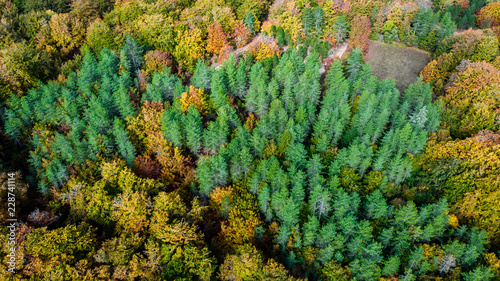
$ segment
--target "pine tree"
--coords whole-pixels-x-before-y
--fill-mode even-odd
[[[372,219],[376,220],[381,219],[387,216],[388,212],[388,207],[386,202],[385,199],[380,191],[381,190],[376,190],[373,192],[368,196],[367,195],[367,200],[365,208],[367,213],[366,216],[368,219]]]
[[[111,126],[110,116],[107,109],[102,103],[100,99],[96,96],[92,96],[89,101],[89,105],[84,114],[89,125],[96,129],[97,133],[104,134]]]
[[[314,21],[314,25],[315,35],[319,35],[318,36],[323,34],[323,24],[324,13],[323,9],[319,6],[316,6],[313,10]]]
[[[248,87],[247,80],[247,76],[245,66],[240,63],[237,70],[236,75],[236,83],[235,96],[241,99],[244,97],[247,91]]]
[[[342,16],[337,17],[334,22],[333,28],[333,32],[336,42],[340,43],[345,41],[347,39],[349,31],[349,26],[348,21],[344,18],[346,17],[342,15]]]
[[[128,75],[124,74],[126,75],[120,75],[120,83],[118,87],[118,90],[113,93],[114,103],[115,107],[119,110],[117,110],[120,114],[121,118],[125,118],[134,114],[134,110],[132,106],[132,103],[129,97],[128,90],[128,88],[126,84],[123,80],[129,79]]]
[[[212,75],[211,88],[211,92],[210,96],[216,108],[222,107],[223,106],[228,103],[227,91],[226,87],[227,83],[227,78],[224,70],[222,69],[217,69],[213,71]]]
[[[276,37],[279,46],[282,47],[286,45],[285,34],[285,33],[282,27],[280,26],[279,26],[276,33],[277,34]]]
[[[94,55],[90,52],[85,54],[83,59],[82,64],[78,73],[78,77],[77,84],[79,89],[85,94],[89,97],[92,95],[91,89],[93,84],[98,77],[96,70],[98,68],[98,64],[96,59]]]
[[[253,35],[255,32],[255,19],[253,14],[251,13],[253,12],[249,12],[246,16],[244,20],[244,22],[245,26],[252,32]]]
[[[184,123],[183,128],[185,130],[186,142],[187,145],[195,155],[198,155],[202,147],[203,126],[200,113],[198,111],[192,104],[188,110],[188,112],[184,119]]]
[[[321,158],[319,154],[315,154],[314,153],[307,163],[307,173],[308,177],[309,187],[311,189],[317,185],[322,183],[321,176],[324,167],[323,166],[321,162]]]
[[[304,10],[302,17],[302,21],[305,34],[308,35],[311,33],[314,27],[315,18],[313,13],[309,7],[306,7]]]
[[[217,187],[226,185],[227,181],[228,174],[227,169],[227,165],[222,155],[221,154],[211,157],[200,157],[197,164],[196,174],[200,185],[200,193],[204,196],[208,196],[213,189]]]
[[[317,216],[319,221],[321,221],[321,218],[327,216],[331,209],[331,198],[329,193],[327,189],[323,188],[321,185],[317,185],[312,189],[310,201],[311,207],[311,211],[313,216]]]
[[[334,239],[336,235],[337,229],[336,224],[332,221],[330,221],[322,227],[319,231],[315,244],[318,248],[326,248]]]
[[[308,216],[308,219],[303,228],[304,236],[303,241],[303,245],[307,247],[312,245],[315,243],[318,231],[320,227],[320,225],[319,220],[315,217],[317,216]]]
[[[174,146],[181,147],[184,143],[186,137],[185,136],[184,131],[182,127],[182,114],[173,108],[165,110],[162,121],[162,129],[167,140],[173,143]]]
[[[212,77],[212,71],[202,59],[198,59],[195,70],[191,79],[191,84],[195,87],[197,88],[210,89],[211,85]]]
[[[137,75],[138,72],[143,63],[143,59],[144,49],[138,42],[129,35],[125,36],[125,43],[120,49],[120,62],[126,69],[130,73]]]
[[[128,166],[131,167],[135,158],[136,154],[135,148],[130,141],[127,133],[124,127],[123,122],[119,119],[115,119],[112,132],[114,137],[116,146],[118,151],[126,161]]]
[[[238,82],[237,73],[238,73],[237,69],[237,65],[236,58],[234,54],[235,53],[231,53],[229,59],[225,60],[223,65],[226,75],[228,82],[228,89],[231,94],[235,96],[237,96],[237,88]]]
[[[384,266],[381,273],[383,276],[390,277],[394,276],[399,270],[400,264],[400,258],[398,255],[394,255],[390,257],[385,261],[383,262]]]
[[[352,53],[347,61],[347,66],[346,68],[349,75],[350,80],[353,82],[357,80],[359,70],[362,68],[363,64],[363,59],[362,52],[360,48],[354,48]]]
[[[266,183],[260,189],[258,197],[259,207],[262,213],[266,214],[266,220],[270,221],[272,219],[272,212],[268,212],[268,207],[270,206],[271,198],[269,187]],[[271,217],[267,217],[269,216],[268,213]]]
[[[448,12],[446,12],[441,20],[440,25],[440,38],[444,38],[447,37],[455,32],[456,28],[456,26],[454,21],[452,18],[450,13]]]

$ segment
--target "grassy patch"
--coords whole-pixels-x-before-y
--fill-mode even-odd
[[[402,47],[391,45],[376,41],[370,41],[368,52],[365,57],[366,61],[370,62],[373,74],[379,79],[394,79],[396,83],[396,87],[402,92],[409,85],[417,80],[420,72],[430,60],[430,55],[429,53],[413,47]]]

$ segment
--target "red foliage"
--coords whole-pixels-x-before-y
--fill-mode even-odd
[[[235,28],[233,34],[234,41],[237,47],[239,48],[245,46],[251,39],[251,35],[252,37],[250,30],[244,25],[243,21],[239,20],[235,25]]]
[[[223,29],[220,23],[216,22],[207,27],[208,28],[207,51],[213,54],[220,54],[224,48],[228,45],[229,45],[226,34],[225,34]]]
[[[355,16],[350,24],[351,28],[349,34],[349,38],[348,42],[349,46],[354,47],[359,47],[365,52],[367,51],[369,39],[372,31],[370,19],[366,16]]]
[[[147,52],[144,58],[144,66],[143,70],[145,77],[149,77],[152,73],[157,72],[161,72],[166,67],[167,67],[171,68],[173,64],[171,55],[163,51],[159,50],[153,50],[155,51],[151,51]]]
[[[134,160],[134,161],[132,169],[133,169],[134,173],[142,177],[153,179],[157,179],[159,177],[160,171],[160,166],[158,162],[152,159],[147,155],[146,156],[140,155]]]

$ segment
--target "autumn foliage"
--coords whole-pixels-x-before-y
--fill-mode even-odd
[[[486,22],[488,22],[490,26],[496,26],[500,25],[500,3],[498,2],[494,2],[482,8],[479,12],[477,17],[477,21],[478,25],[480,25]]]
[[[184,112],[187,112],[190,106],[192,105],[202,114],[206,114],[211,108],[211,102],[209,98],[207,93],[205,93],[204,89],[200,88],[196,88],[192,86],[189,87],[189,92],[185,92],[181,94],[180,102]]]
[[[275,54],[279,56],[281,54],[281,50],[278,45],[274,42],[267,44],[263,42],[259,42],[258,44],[252,46],[249,51],[251,52],[257,62],[258,61],[268,58],[272,58]]]
[[[443,99],[447,107],[446,115],[446,120],[451,127],[451,135],[465,138],[482,130],[497,130],[500,124],[500,98],[497,96],[500,91],[500,70],[489,63],[483,62],[476,62],[467,65],[465,69],[459,73],[453,81],[451,86],[446,90],[446,94]]]
[[[233,36],[232,36],[236,46],[237,47],[239,48],[244,46],[248,43],[250,42],[252,35],[250,30],[244,25],[243,21],[239,20],[235,25],[234,29]]]
[[[216,22],[207,27],[208,28],[207,51],[213,54],[220,54],[224,48],[225,47],[229,45],[228,40],[226,35],[220,23]]]
[[[351,22],[351,29],[349,33],[349,37],[348,42],[350,47],[359,47],[365,52],[367,51],[369,40],[368,42],[371,32],[372,32],[370,19],[366,16],[355,16]]]
[[[163,51],[159,50],[152,50],[154,51],[149,51],[145,54],[144,58],[144,62],[143,71],[142,71],[146,77],[150,77],[154,72],[162,72],[166,66],[167,67],[172,68],[173,63],[171,55]]]
[[[489,132],[482,132],[472,137],[462,140],[439,142],[430,142],[425,154],[419,160],[426,172],[427,178],[434,181],[433,188],[437,187],[454,206],[453,210],[458,216],[460,220],[464,220],[487,229],[494,243],[499,243],[500,217],[500,210],[497,206],[500,198],[500,135]],[[446,170],[447,176],[442,178],[435,177]]]

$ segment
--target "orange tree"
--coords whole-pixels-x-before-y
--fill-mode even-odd
[[[476,21],[479,26],[488,22],[490,26],[496,26],[500,25],[500,3],[498,2],[494,2],[482,8],[479,12]]]

